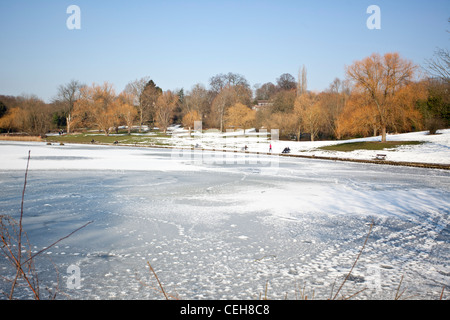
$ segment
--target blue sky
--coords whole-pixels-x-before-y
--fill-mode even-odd
[[[149,75],[163,90],[184,88],[188,92],[196,82],[207,86],[210,77],[219,73],[235,72],[244,75],[251,85],[273,82],[283,73],[289,73],[296,77],[299,68],[304,64],[308,72],[308,89],[323,90],[337,77],[344,79],[344,67],[375,52],[382,53],[395,51],[418,64],[423,64],[425,59],[430,58],[437,47],[449,48],[450,31],[450,0],[415,1],[345,0],[290,1],[284,0],[199,1],[87,0],[39,0],[0,0],[0,94],[10,95],[35,94],[48,102],[56,93],[57,86],[73,79],[89,84],[107,81],[113,83],[117,92],[121,91],[128,82]],[[70,30],[66,27],[67,7],[72,4],[79,5],[81,12],[81,30]],[[370,30],[366,27],[367,7],[374,4],[381,8],[381,30]]]

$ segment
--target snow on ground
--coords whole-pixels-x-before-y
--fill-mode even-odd
[[[31,158],[25,201],[24,227],[35,252],[89,221],[93,223],[49,250],[36,261],[42,287],[55,285],[55,266],[60,274],[60,289],[72,299],[161,299],[155,280],[149,273],[147,261],[151,263],[168,292],[182,299],[258,299],[268,284],[268,297],[272,299],[295,299],[303,287],[310,298],[328,299],[349,271],[367,235],[371,222],[375,224],[366,248],[342,293],[348,296],[366,288],[357,299],[393,299],[403,275],[402,287],[407,289],[404,297],[437,299],[443,286],[450,286],[450,174],[447,170],[425,169],[236,153],[98,145],[49,145],[39,143],[0,141],[0,213],[18,217],[28,150]],[[411,134],[416,139],[427,139],[436,152],[429,154],[433,161],[438,161],[448,148],[448,130],[439,135]],[[81,289],[66,287],[67,267],[77,265],[81,272]],[[14,277],[6,262],[0,257],[0,279]],[[249,148],[266,148],[268,142],[255,141]],[[294,152],[307,142],[289,142]],[[274,142],[275,152],[285,147],[285,141]],[[211,134],[211,143],[219,147],[220,141]],[[0,289],[7,291],[7,282],[0,282]],[[26,291],[17,291],[19,298],[27,297]],[[232,147],[248,142],[233,140]],[[403,157],[411,157],[411,150],[405,149]],[[405,134],[396,138],[410,139]]]
[[[363,150],[357,150],[350,152],[343,152],[319,150],[319,147],[346,143],[368,141],[380,141],[381,136],[356,139],[333,141],[319,141],[311,142],[303,141],[299,142],[295,141],[268,140],[269,135],[256,132],[253,128],[245,132],[241,131],[224,133],[212,132],[206,133],[201,135],[197,133],[193,138],[188,138],[185,131],[181,131],[180,135],[175,134],[172,139],[164,139],[165,142],[178,146],[191,146],[197,144],[202,147],[209,148],[235,150],[242,150],[243,147],[247,146],[249,151],[260,152],[268,152],[271,143],[273,153],[281,153],[285,147],[289,147],[292,154],[312,156],[312,155],[319,156],[369,160],[373,160],[377,153],[382,153],[387,155],[386,160],[395,161],[446,164],[450,164],[450,129],[439,130],[437,135],[429,135],[427,131],[416,132],[403,134],[391,134],[387,136],[387,141],[420,141],[425,143],[420,145],[403,146],[395,149],[379,151]]]

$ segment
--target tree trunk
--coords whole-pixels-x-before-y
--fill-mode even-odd
[[[384,124],[382,128],[382,133],[381,142],[386,142],[386,127]]]
[[[67,130],[67,134],[71,133],[70,132],[71,127],[70,129],[71,121],[71,115],[69,114],[67,118],[66,116]]]

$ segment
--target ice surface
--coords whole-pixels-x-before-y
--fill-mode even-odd
[[[36,261],[42,288],[55,286],[59,274],[60,299],[163,299],[147,266],[148,260],[168,292],[182,299],[258,299],[268,283],[268,296],[272,299],[298,299],[300,287],[317,299],[328,299],[349,271],[366,237],[371,221],[375,224],[367,245],[350,279],[344,287],[342,294],[350,295],[366,288],[356,299],[393,299],[402,276],[407,297],[438,299],[442,286],[450,284],[450,229],[449,224],[450,175],[449,171],[266,156],[141,148],[68,145],[51,147],[41,143],[0,143],[0,213],[18,218],[28,149],[32,152],[26,193],[24,226],[35,252],[89,221],[94,222],[40,256]],[[81,289],[66,288],[67,269],[71,265],[78,265],[81,272]],[[0,275],[9,278],[11,271],[1,256]],[[28,297],[26,291],[17,292],[18,297]],[[2,290],[7,290],[9,284],[0,282]]]

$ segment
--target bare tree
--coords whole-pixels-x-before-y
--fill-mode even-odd
[[[133,81],[127,84],[124,91],[133,97],[133,104],[137,107],[139,119],[139,132],[141,132],[143,123],[149,119],[145,118],[152,116],[153,112],[153,108],[155,107],[158,97],[163,91],[158,87],[155,84],[149,77],[144,77]]]
[[[322,93],[322,102],[325,106],[324,111],[324,116],[326,120],[326,126],[329,133],[335,137],[339,137],[339,134],[337,130],[337,120],[343,111],[344,107],[348,100],[350,94],[350,90],[348,86],[348,81],[346,80],[343,81],[338,78],[335,78],[326,91]]]
[[[255,93],[256,97],[254,97],[258,100],[270,100],[277,92],[277,88],[273,83],[269,82],[267,82],[257,88],[256,87]]]
[[[272,112],[283,112],[288,113],[292,111],[294,107],[294,103],[296,98],[296,91],[294,90],[281,90],[275,94],[272,98],[271,100],[272,104],[271,108]]]
[[[291,90],[296,88],[296,83],[295,79],[292,75],[288,73],[284,73],[278,78],[277,79],[277,83],[278,87],[282,90]]]
[[[302,94],[307,92],[307,72],[305,67],[304,64],[300,70],[299,68],[297,87],[297,96],[301,96]]]
[[[207,89],[201,84],[195,84],[192,88],[186,95],[184,98],[183,109],[183,114],[185,115],[193,111],[197,111],[201,118],[205,117],[210,110],[211,100],[211,96]]]
[[[251,87],[250,86],[248,82],[245,78],[245,77],[239,74],[230,72],[227,74],[219,74],[214,76],[210,78],[210,86],[212,90],[213,91],[217,94],[223,89],[228,86],[242,86],[247,88]]]
[[[212,110],[212,115],[215,117],[216,123],[219,127],[221,132],[224,129],[225,117],[228,108],[239,102],[244,105],[248,106],[250,103],[252,93],[250,88],[240,85],[236,85],[232,86],[228,85],[221,90],[221,91],[214,99],[211,106]]]
[[[210,86],[213,99],[211,103],[211,119],[208,121],[210,125],[218,125],[223,132],[226,110],[236,103],[239,102],[247,106],[251,104],[252,91],[248,82],[245,77],[239,74],[229,72],[228,74],[219,74],[210,78]]]
[[[70,133],[73,120],[72,117],[72,113],[75,103],[80,97],[80,89],[85,86],[76,80],[72,80],[66,84],[59,86],[57,90],[57,97],[53,100],[61,102],[62,106],[63,106],[64,114],[66,118],[67,129],[67,133]]]
[[[133,103],[137,108],[139,115],[139,132],[141,132],[142,126],[144,119],[144,113],[148,106],[142,98],[145,87],[149,80],[149,77],[142,77],[144,78],[134,80],[134,81],[128,83],[125,88],[124,92],[125,92],[132,97]]]
[[[223,131],[226,111],[230,106],[234,104],[235,98],[233,93],[230,88],[222,89],[219,94],[215,98],[212,103],[212,109],[211,113],[218,125],[221,132]]]
[[[178,102],[178,96],[169,90],[158,97],[156,104],[155,111],[155,116],[157,124],[164,133],[166,133],[168,127],[171,121],[176,107]]]
[[[438,48],[434,54],[434,58],[426,60],[426,70],[432,77],[437,78],[443,80],[448,84],[450,83],[450,53],[448,49],[444,49]],[[450,34],[450,29],[446,31]],[[450,17],[448,21],[450,24]]]
[[[436,50],[433,58],[426,60],[426,70],[432,77],[441,79],[450,84],[450,53],[448,49],[440,49],[440,48]]]

